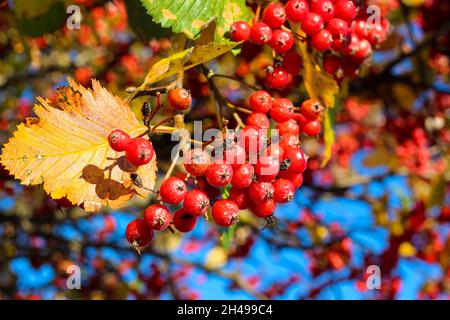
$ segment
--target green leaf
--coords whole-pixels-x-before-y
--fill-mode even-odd
[[[154,83],[196,66],[200,64],[215,58],[232,49],[240,43],[231,42],[226,44],[220,44],[210,43],[205,45],[195,46],[174,54],[155,63],[147,74],[143,84],[137,90],[145,90],[150,85]]]
[[[130,27],[139,38],[149,40],[147,39],[156,38],[169,37],[172,35],[172,31],[167,28],[163,28],[160,24],[150,21],[140,0],[126,0],[125,3],[126,8]]]
[[[146,7],[148,14],[151,15],[154,22],[159,23],[166,28],[171,28],[173,32],[178,33],[182,32],[190,39],[194,39],[199,36],[202,29],[214,20],[216,21],[215,42],[222,42],[225,34],[229,29],[229,27],[234,21],[239,20],[250,21],[252,17],[252,12],[246,5],[244,0],[141,0],[142,4]]]
[[[48,12],[50,7],[56,3],[60,3],[62,4],[61,0],[42,0],[38,1],[22,0],[14,0],[14,12],[17,17],[22,18],[32,18],[37,17],[43,15]],[[65,14],[65,8],[64,11]]]
[[[324,145],[325,143],[324,157],[321,164],[322,167],[326,166],[331,157],[331,152],[333,144],[334,144],[335,136],[333,127],[335,118],[335,109],[327,109],[323,120],[324,132]]]
[[[34,37],[40,36],[46,33],[52,32],[57,30],[63,26],[67,18],[66,9],[65,4],[59,1],[46,0],[44,4],[39,2],[30,1],[19,1],[16,5],[14,11],[17,21],[18,29],[22,34]],[[35,4],[39,3],[39,7]]]
[[[235,224],[231,226],[221,234],[220,239],[221,244],[225,250],[228,250],[230,247],[232,243],[236,229],[236,224]]]

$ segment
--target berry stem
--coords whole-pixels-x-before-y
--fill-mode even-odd
[[[244,128],[245,126],[245,125],[239,115],[235,112],[233,112],[233,116],[237,123],[237,128]]]
[[[283,25],[282,27],[281,25],[281,29],[285,31],[291,32],[292,34],[297,40],[302,41],[302,42],[307,40],[308,39],[304,36],[300,34],[293,31],[287,27]]]
[[[155,130],[160,126],[173,120],[173,116],[169,116],[171,117],[168,117],[162,120],[155,125],[153,127],[151,130],[153,132]]]
[[[247,114],[251,114],[252,112],[251,110],[241,107],[236,106],[231,103],[227,101],[226,104],[227,107],[234,110],[242,112]]]
[[[253,23],[256,23],[259,19],[260,14],[261,10],[261,4],[258,4],[255,14],[253,21]]]

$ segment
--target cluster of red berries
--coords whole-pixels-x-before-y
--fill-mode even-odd
[[[309,136],[315,136],[321,133],[321,119],[324,108],[318,100],[314,99],[310,99],[306,100],[301,104],[299,112],[295,112],[294,106],[290,99],[286,98],[273,98],[267,91],[261,90],[253,93],[249,98],[248,103],[249,107],[253,112],[246,117],[246,125],[264,129],[270,128],[270,122],[268,115],[277,123],[276,127],[279,131],[281,138],[280,145],[284,147],[291,147],[299,144],[299,134],[303,133]]]
[[[148,246],[153,238],[153,230],[160,231],[173,227],[181,232],[188,232],[194,229],[199,217],[207,215],[210,208],[212,217],[216,224],[222,227],[228,227],[238,222],[240,210],[250,209],[256,217],[266,219],[267,224],[276,221],[274,214],[277,203],[285,203],[291,201],[303,181],[303,173],[307,166],[307,157],[300,147],[299,136],[301,132],[314,136],[320,132],[320,125],[319,121],[323,108],[317,100],[310,99],[303,102],[297,114],[292,103],[288,98],[273,98],[268,92],[260,90],[251,94],[248,100],[249,108],[253,111],[246,119],[246,126],[236,133],[230,132],[225,128],[221,135],[210,144],[215,153],[214,157],[201,147],[183,151],[183,165],[188,174],[183,178],[172,176],[163,181],[159,190],[160,203],[152,204],[144,210],[144,219],[134,219],[126,228],[126,239],[137,248]],[[276,122],[280,139],[267,145],[267,130],[270,126],[269,116]],[[179,206],[172,215],[167,206]]]
[[[108,141],[111,148],[117,152],[121,152],[125,151],[126,158],[132,165],[136,166],[140,166],[144,165],[148,163],[152,160],[154,155],[154,151],[152,143],[148,140],[142,137],[131,138],[128,134],[123,131],[119,129],[116,129],[111,132],[108,137]]]
[[[299,73],[302,67],[302,58],[293,50],[295,35],[285,26],[285,22],[299,23],[309,42],[313,48],[321,52],[329,52],[324,57],[323,66],[326,71],[338,77],[355,75],[359,66],[371,55],[372,47],[377,45],[386,39],[389,26],[387,20],[383,18],[382,23],[368,23],[364,8],[359,8],[350,0],[289,0],[285,5],[278,3],[271,3],[265,7],[261,21],[255,21],[251,27],[246,21],[235,21],[230,28],[230,38],[234,41],[248,41],[259,45],[268,44],[276,54],[283,55],[281,64],[267,69],[266,82],[269,87],[275,89],[283,89],[290,81],[291,75]]]

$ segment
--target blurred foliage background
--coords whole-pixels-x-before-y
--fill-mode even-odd
[[[330,162],[324,169],[320,167],[323,154],[323,138],[302,138],[302,143],[310,158],[303,185],[294,201],[277,209],[280,224],[262,231],[259,222],[246,213],[231,236],[206,221],[202,221],[193,233],[183,235],[167,232],[159,234],[150,248],[139,257],[126,242],[124,236],[125,227],[148,203],[144,200],[134,200],[123,210],[109,210],[93,215],[67,203],[50,199],[40,187],[23,187],[4,170],[0,170],[0,299],[216,299],[220,298],[239,299],[448,299],[450,294],[450,197],[449,144],[450,140],[449,31],[449,4],[445,1],[373,0],[388,16],[392,25],[388,40],[379,47],[357,77],[342,82],[334,114],[335,141]],[[32,115],[36,95],[53,99],[56,88],[67,84],[67,76],[88,87],[94,77],[118,96],[127,97],[126,87],[139,85],[152,64],[175,50],[177,35],[151,21],[140,1],[76,0],[82,11],[82,23],[79,30],[69,30],[65,25],[69,1],[55,0],[33,1],[1,1],[0,6],[0,144],[5,144],[18,124]],[[248,83],[257,84],[264,80],[263,68],[271,63],[271,57],[264,50],[238,56],[227,54],[209,64],[216,72],[237,75]],[[215,114],[206,79],[193,68],[186,75],[185,86],[191,90],[195,106],[185,121],[202,120],[214,126]],[[154,138],[161,178],[170,164],[170,139],[165,135]],[[222,93],[236,102],[243,101],[248,93],[237,82],[218,81]],[[67,267],[73,264],[80,266],[82,273],[82,290],[67,290]],[[366,267],[375,264],[381,267],[382,290],[368,290]],[[293,89],[290,95],[297,103],[306,97]],[[139,117],[143,98],[134,101],[132,106]]]

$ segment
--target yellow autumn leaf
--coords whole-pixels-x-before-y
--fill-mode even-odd
[[[327,109],[334,108],[335,104],[335,97],[339,92],[339,86],[332,76],[323,70],[314,60],[308,51],[308,47],[306,42],[298,42],[298,51],[302,58],[304,67],[302,72],[303,80],[303,84],[310,98],[319,100]],[[331,152],[334,141],[333,121],[329,110],[325,113],[323,125],[324,139],[325,146],[324,151],[324,157],[321,164],[322,167],[325,167],[331,157]],[[306,36],[298,26],[295,26],[294,31],[303,36]]]
[[[218,269],[222,267],[226,264],[228,260],[228,256],[227,253],[223,247],[217,246],[216,246],[209,251],[206,257],[205,266],[206,267],[210,269]]]
[[[176,74],[182,71],[184,71],[217,57],[232,49],[240,43],[231,42],[225,44],[207,43],[209,44],[195,46],[174,54],[155,63],[147,74],[143,83],[137,90],[144,90],[150,85],[154,83]]]
[[[339,86],[332,76],[326,72],[316,63],[308,52],[306,42],[300,42],[298,46],[303,60],[304,68],[302,74],[305,88],[310,98],[317,99],[323,103],[326,108],[333,108],[335,103],[335,97],[339,92]]]
[[[0,163],[24,185],[43,184],[45,191],[54,199],[65,197],[74,204],[83,205],[86,211],[95,212],[107,205],[113,208],[121,207],[136,194],[145,197],[154,186],[155,180],[156,162],[155,158],[148,164],[138,168],[131,165],[125,158],[124,154],[116,152],[110,148],[107,139],[110,132],[115,129],[121,129],[134,137],[144,134],[147,128],[140,124],[127,104],[110,93],[94,79],[92,83],[93,90],[87,89],[69,79],[69,87],[58,88],[56,105],[52,105],[49,100],[38,98],[39,104],[35,105],[34,110],[38,118],[29,118],[26,122],[19,125],[13,136],[3,148]],[[130,172],[136,172],[143,182],[143,188],[136,187],[130,177]]]
[[[333,128],[333,122],[331,118],[330,110],[326,110],[323,122],[324,134],[324,157],[320,165],[324,168],[329,161],[331,157],[332,148],[335,138],[335,136]]]
[[[422,5],[425,1],[426,0],[401,0],[402,3],[407,6],[413,7],[417,7]]]

